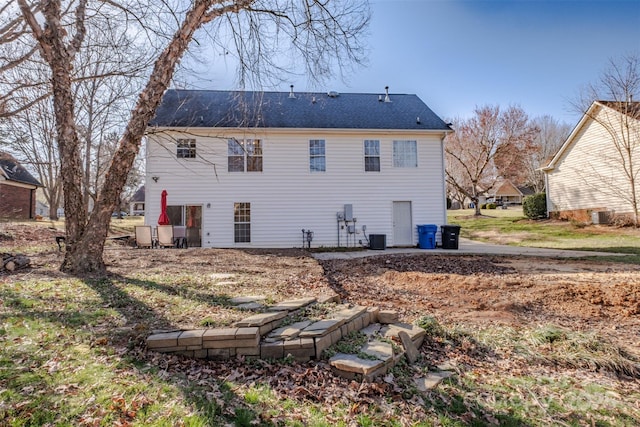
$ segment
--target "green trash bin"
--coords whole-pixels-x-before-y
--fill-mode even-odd
[[[458,249],[459,243],[460,226],[456,225],[441,225],[442,245],[442,249]]]

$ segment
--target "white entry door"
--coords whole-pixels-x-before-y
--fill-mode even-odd
[[[411,202],[403,201],[393,201],[393,246],[413,246],[413,230],[412,223]]]

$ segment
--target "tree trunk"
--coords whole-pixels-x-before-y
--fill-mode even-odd
[[[177,64],[186,50],[194,32],[205,22],[205,15],[210,2],[202,1],[196,3],[186,16],[181,28],[177,31],[172,40],[156,61],[153,71],[146,86],[140,95],[126,129],[107,171],[104,182],[86,226],[79,238],[71,242],[67,249],[61,270],[72,274],[101,273],[105,271],[103,252],[112,213],[116,206],[130,170],[133,165],[148,123],[152,118],[170,82]],[[81,186],[82,172],[80,168],[75,175],[77,184],[76,194],[81,195]],[[76,209],[83,210],[82,205],[78,205]],[[67,203],[65,198],[65,211]]]

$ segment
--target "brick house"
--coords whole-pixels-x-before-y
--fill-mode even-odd
[[[9,154],[4,152],[0,152],[0,218],[22,220],[35,218],[36,204],[36,191],[38,187],[42,187],[42,184],[31,175],[14,157]]]

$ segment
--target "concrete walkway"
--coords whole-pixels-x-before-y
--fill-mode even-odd
[[[402,248],[389,248],[385,250],[368,250],[348,252],[333,252],[313,253],[314,258],[321,260],[340,259],[352,259],[380,255],[407,254],[432,254],[465,255],[477,254],[488,255],[538,256],[545,257],[576,258],[598,256],[625,256],[630,254],[602,252],[567,250],[511,246],[486,243],[459,238],[459,250],[444,249],[440,248],[434,249]]]

